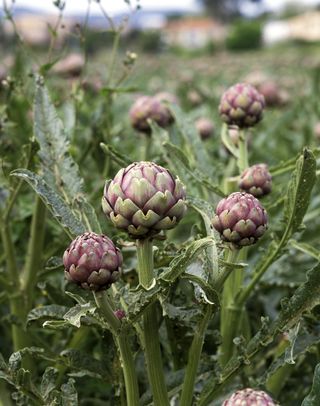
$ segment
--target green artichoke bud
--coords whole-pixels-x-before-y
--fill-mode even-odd
[[[271,192],[272,177],[270,173],[266,164],[256,164],[246,169],[241,175],[239,183],[239,188],[243,191],[251,194],[256,197],[261,197]]]
[[[63,258],[66,279],[79,285],[83,288],[97,291],[106,289],[119,278],[121,272],[122,258],[121,252],[108,237],[91,232],[87,232],[77,237],[70,245],[64,253]]]
[[[267,214],[260,201],[250,194],[241,192],[235,192],[230,195],[219,202],[216,210],[216,214],[212,222],[215,229],[220,233],[222,240],[231,243],[239,248],[253,244],[263,235],[267,228]]]
[[[212,121],[206,118],[201,118],[196,121],[195,125],[199,135],[202,140],[206,140],[210,138],[214,133],[214,125]]]
[[[140,96],[135,102],[131,108],[129,114],[132,127],[137,130],[146,134],[150,134],[151,130],[150,126],[147,120],[150,119],[154,121],[161,127],[166,128],[171,124],[173,119],[171,113],[167,107],[160,101],[157,98],[148,96]]]
[[[184,186],[178,178],[173,177],[168,170],[152,162],[136,162],[120,170],[112,181],[106,182],[102,204],[103,211],[111,220],[116,227],[127,231],[132,236],[136,238],[144,238],[158,233],[162,230],[174,228],[184,215],[186,211],[186,207],[185,198],[186,194]]]
[[[231,395],[231,397],[223,402],[222,406],[278,406],[273,400],[266,392],[254,390],[250,388],[245,388],[247,389],[240,390]]]
[[[227,90],[222,96],[219,107],[219,112],[223,121],[229,125],[236,125],[240,128],[244,128],[253,126],[259,122],[262,119],[265,102],[264,98],[252,85],[243,83],[238,83]]]

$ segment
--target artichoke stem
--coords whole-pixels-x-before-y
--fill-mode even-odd
[[[97,305],[104,315],[111,328],[112,333],[120,354],[120,360],[124,376],[125,386],[126,390],[127,404],[129,406],[139,406],[139,394],[138,383],[134,361],[134,360],[127,336],[124,332],[119,331],[121,327],[121,321],[115,316],[109,301],[108,295],[106,291],[94,292],[94,297]]]
[[[158,328],[157,311],[157,303],[152,303],[145,311],[143,315],[143,330],[145,355],[147,370],[153,396],[154,406],[169,406],[169,400],[164,377]],[[139,273],[139,282],[145,289],[149,289],[152,284],[154,278],[153,271],[153,247],[152,240],[149,239],[137,240],[138,269]]]
[[[182,389],[181,395],[180,404],[184,406],[192,406],[193,402],[193,397],[195,381],[200,359],[205,336],[206,329],[211,318],[213,313],[213,306],[207,305],[203,319],[199,321],[198,327],[195,331],[191,346],[190,347],[188,355],[188,361],[185,373]]]
[[[235,297],[241,287],[243,278],[243,274],[242,270],[233,270],[227,278],[224,284],[223,288],[221,316],[221,327],[222,343],[220,349],[220,362],[222,367],[225,366],[233,354],[234,347],[233,340],[238,332],[239,320],[241,316],[241,311],[242,307],[237,305],[234,300]],[[240,253],[240,249],[229,248],[226,260],[229,262],[236,262]]]
[[[26,305],[25,311],[28,312],[32,308],[34,291],[37,281],[37,274],[42,264],[42,256],[45,234],[45,229],[46,207],[39,196],[37,195],[31,225],[30,238],[26,258],[26,262],[24,271],[22,275],[21,286],[22,291],[25,297]]]
[[[239,145],[239,149],[238,166],[240,173],[241,174],[248,166],[249,168],[248,157],[247,138],[244,130],[240,130]]]

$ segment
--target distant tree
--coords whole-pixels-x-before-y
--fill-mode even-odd
[[[256,3],[260,2],[262,0],[199,0],[206,8],[210,15],[222,20],[227,21],[240,16],[241,15],[240,10],[241,3],[250,1]]]

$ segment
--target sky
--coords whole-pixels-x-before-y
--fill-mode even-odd
[[[158,10],[162,8],[167,9],[175,9],[179,8],[192,11],[197,9],[197,2],[194,0],[142,0],[138,1],[143,8],[154,9]],[[15,0],[14,2],[16,6],[26,6],[35,8],[41,10],[55,12],[56,9],[53,5],[53,0]],[[105,10],[111,15],[124,11],[124,12],[129,10],[128,5],[122,0],[100,0]],[[89,0],[66,0],[65,14],[80,13],[85,13],[87,9]],[[92,13],[100,13],[99,5],[93,0],[91,0],[91,4],[90,8]],[[137,5],[137,0],[131,0],[131,4],[133,7]],[[13,1],[11,0],[6,0],[8,5]]]
[[[170,9],[179,9],[193,11],[197,10],[199,2],[198,4],[196,0],[140,0],[141,6],[145,9],[154,9],[158,10],[162,8],[167,10]],[[94,0],[65,0],[66,2],[65,14],[81,13],[85,13],[88,5],[88,1],[91,3],[91,14],[100,13],[99,5]],[[49,12],[54,12],[57,10],[53,5],[53,0],[15,0],[14,2],[16,6],[26,6]],[[104,8],[111,16],[119,12],[128,11],[128,7],[123,0],[100,0]],[[266,9],[279,10],[288,0],[262,0]],[[320,2],[320,0],[295,0],[298,4],[307,5],[316,4]],[[131,0],[132,7],[137,4],[137,0]],[[9,6],[13,0],[5,0]]]

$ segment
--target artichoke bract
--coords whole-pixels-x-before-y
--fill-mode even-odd
[[[266,164],[256,164],[246,169],[241,175],[239,183],[239,187],[241,190],[249,193],[256,197],[261,197],[271,192],[272,182],[272,177],[270,173]]]
[[[157,98],[148,96],[140,96],[135,102],[131,108],[129,114],[132,127],[137,130],[148,134],[151,132],[151,128],[147,120],[150,119],[154,121],[161,127],[166,128],[171,124],[173,119],[170,110],[160,101]]]
[[[259,201],[253,195],[242,192],[235,192],[230,195],[219,202],[216,210],[216,214],[212,221],[213,227],[220,233],[221,239],[234,245],[239,248],[253,244],[263,235],[267,228],[267,213]]]
[[[274,401],[266,392],[254,390],[250,388],[245,388],[247,389],[240,390],[231,395],[231,397],[223,402],[222,406],[278,406]]]
[[[87,232],[77,237],[70,245],[64,253],[63,258],[66,279],[79,285],[83,288],[97,291],[106,289],[119,278],[121,272],[122,258],[121,252],[108,237],[91,232]]]
[[[245,128],[253,126],[259,122],[262,118],[265,105],[265,101],[264,96],[259,93],[252,85],[244,83],[238,83],[228,89],[222,96],[220,101],[219,110],[220,115],[223,121],[229,125],[235,125],[241,128]]]
[[[168,170],[152,162],[136,162],[122,169],[118,172],[113,180],[105,182],[104,195],[102,199],[102,207],[105,214],[110,217],[111,221],[117,228],[125,230],[132,236],[136,238],[144,238],[158,233],[162,230],[174,228],[184,215],[186,211],[186,207],[185,198],[186,194],[184,186],[178,178],[173,177]]]

